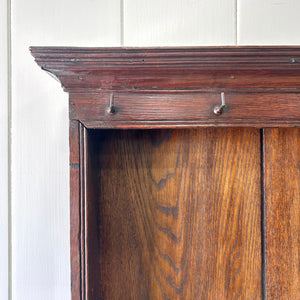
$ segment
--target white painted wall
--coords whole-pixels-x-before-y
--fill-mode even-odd
[[[238,44],[243,45],[300,45],[300,0],[238,0],[237,11],[237,26]]]
[[[142,0],[125,0],[124,11],[124,44],[130,46],[186,46],[209,45],[234,45],[236,42],[236,0],[154,0],[150,1]]]
[[[70,299],[69,214],[69,178],[68,163],[69,159],[68,140],[68,98],[56,81],[37,66],[27,48],[32,45],[67,45],[85,46],[108,45],[115,46],[120,45],[120,7],[119,0],[102,1],[86,0],[53,0],[49,1],[33,0],[12,0],[12,191],[12,300],[42,300]]]
[[[0,299],[7,299],[8,297],[8,239],[9,233],[8,218],[8,63],[8,43],[7,4],[6,0],[0,0]]]
[[[0,60],[0,103],[1,107],[0,154],[0,299],[8,299],[7,293],[8,277],[12,286],[12,300],[55,299],[70,299],[69,230],[69,182],[68,159],[68,99],[58,83],[37,67],[28,51],[29,45],[82,46],[165,46],[257,44],[300,44],[300,2],[296,0],[153,0],[54,0],[50,1],[32,0],[0,0]],[[8,168],[7,160],[8,120],[7,79],[6,56],[7,50],[6,5],[11,2],[12,9],[12,82],[12,123],[11,212],[8,209]],[[8,276],[8,221],[11,213],[12,245],[10,249],[12,274]]]

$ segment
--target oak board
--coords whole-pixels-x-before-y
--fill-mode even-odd
[[[193,130],[113,130],[89,132],[89,166],[93,171],[88,179],[89,185],[88,224],[89,246],[87,250],[88,269],[89,299],[259,299],[261,295],[261,282],[260,181],[260,163],[259,130],[251,129],[195,129]]]
[[[300,129],[281,129],[264,129],[264,139],[265,151],[264,155],[265,161],[265,201],[266,259],[266,293],[267,299],[300,299]]]

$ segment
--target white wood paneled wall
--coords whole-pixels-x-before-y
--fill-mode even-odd
[[[234,45],[236,42],[236,0],[155,0],[150,1],[142,0],[125,0],[124,11],[124,42],[126,46],[184,46],[207,45]]]
[[[88,0],[53,0],[49,1],[33,0],[12,0],[12,165],[12,300],[39,300],[70,299],[69,215],[68,126],[68,98],[58,83],[35,64],[28,48],[30,45],[101,46],[107,45],[116,46],[120,45],[120,0],[100,1]]]
[[[9,268],[9,229],[8,222],[9,218],[8,187],[8,102],[8,78],[9,74],[8,69],[8,24],[9,19],[7,15],[8,9],[6,0],[0,0],[0,299],[6,300],[8,297],[8,280],[9,276],[8,272]]]
[[[300,0],[238,0],[237,11],[237,20],[238,44],[243,45],[300,45]]]
[[[77,46],[176,46],[255,44],[300,44],[300,1],[296,0],[159,0],[148,1],[144,0],[54,0],[50,1],[32,0],[1,0],[0,31],[1,35],[0,46],[0,97],[1,112],[0,143],[0,282],[0,299],[9,299],[7,286],[11,286],[11,300],[70,299],[69,230],[68,114],[68,99],[58,83],[37,67],[27,49],[30,45]],[[6,17],[7,3],[11,3],[12,45],[12,76],[11,81],[12,91],[11,104],[8,100],[7,39],[7,22]],[[11,169],[7,163],[8,153],[8,133],[10,129],[7,112],[10,105],[12,106],[12,136]],[[8,177],[11,171],[11,211],[8,211]],[[11,246],[9,250],[9,230],[8,221],[11,213]],[[12,274],[8,274],[9,267],[7,261],[10,252]]]

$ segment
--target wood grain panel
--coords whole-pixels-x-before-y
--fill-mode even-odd
[[[109,105],[111,93],[103,92],[91,93],[70,93],[70,119],[80,119],[87,127],[92,126],[102,127],[103,123],[108,127],[120,126],[122,122],[129,124],[143,125],[148,121],[157,126],[165,126],[179,122],[185,124],[203,126],[219,125],[220,126],[278,126],[279,123],[285,126],[289,126],[300,125],[300,94],[294,93],[264,93],[246,92],[242,93],[234,92],[225,92],[226,105],[221,115],[216,116],[213,111],[215,106],[221,104],[221,92],[212,91],[208,92],[146,92],[120,92],[114,93],[114,100],[115,114],[110,114],[106,112]]]
[[[104,299],[257,299],[261,297],[260,187],[260,162],[259,131],[254,129],[192,129],[188,130],[117,130],[95,131],[89,130],[89,166],[94,169],[88,180],[97,178],[98,184],[91,184],[88,202],[91,208],[88,223],[88,229],[94,242],[90,244],[88,250],[89,272],[89,290],[94,290],[93,299]]]
[[[215,89],[277,89],[299,89],[300,63],[300,47],[194,47],[162,48],[83,48],[61,47],[30,47],[31,52],[39,66],[55,75],[60,81],[65,90],[69,91],[80,90],[88,93],[88,89],[101,90],[184,90]]]
[[[71,270],[71,282],[72,300],[77,300],[81,299],[82,282],[81,275],[81,267],[82,269],[81,260],[81,215],[80,186],[80,159],[79,155],[80,151],[79,128],[79,122],[74,120],[70,122],[69,132],[70,152],[70,237],[71,243],[70,248]]]
[[[300,129],[265,129],[264,139],[265,147],[265,209],[266,251],[266,294],[268,299],[300,299]]]

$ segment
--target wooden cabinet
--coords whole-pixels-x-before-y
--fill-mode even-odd
[[[70,184],[72,299],[300,299],[300,123],[300,47],[219,47],[185,48],[66,48],[32,47],[31,52],[40,66],[57,77],[70,96]]]

